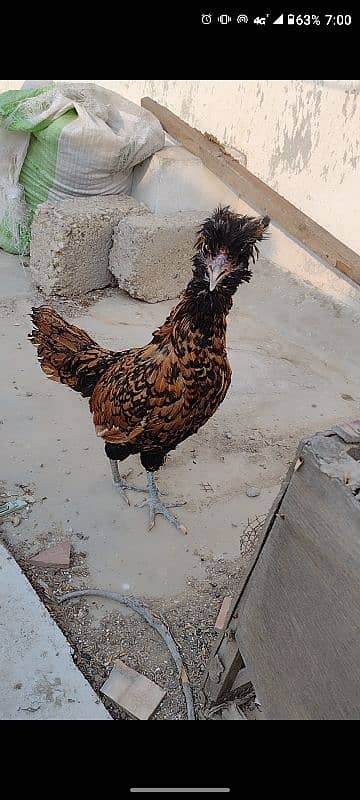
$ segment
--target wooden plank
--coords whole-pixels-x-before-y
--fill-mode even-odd
[[[217,619],[216,619],[214,627],[216,631],[221,631],[225,628],[225,624],[227,620],[232,602],[232,599],[230,595],[227,595],[223,600],[221,607],[219,611]]]
[[[146,97],[141,100],[142,106],[153,113],[159,120],[166,131],[190,151],[201,159],[206,167],[215,174],[243,200],[253,206],[262,214],[268,214],[271,219],[315,254],[352,279],[355,283],[360,284],[360,255],[344,244],[240,164],[229,154],[225,152],[221,145],[186,123],[173,113],[150,98]]]
[[[304,445],[302,440],[298,447],[292,463],[289,468],[279,492],[270,509],[258,539],[254,553],[248,567],[247,572],[240,583],[238,592],[233,601],[229,615],[228,625],[219,635],[213,647],[203,681],[203,690],[207,704],[218,704],[238,683],[237,678],[239,671],[245,669],[245,663],[234,638],[234,633],[237,628],[237,616],[242,593],[250,577],[260,555],[261,551],[274,523],[286,490],[293,474],[295,465]],[[218,680],[214,680],[217,669],[222,664],[224,669],[219,675]],[[217,661],[218,656],[221,660],[219,665]]]
[[[238,610],[240,624],[235,637],[245,659],[267,719],[345,720],[360,719],[360,601],[359,584],[360,562],[360,503],[349,487],[339,480],[340,474],[348,469],[346,462],[348,446],[337,437],[328,437],[317,434],[302,450],[303,464],[293,475],[281,505],[281,510],[265,543],[255,569],[240,599]],[[360,465],[354,461],[351,471],[355,481],[359,475]],[[336,448],[338,452],[339,477],[336,474]]]
[[[217,652],[211,660],[209,666],[205,694],[207,702],[211,704],[217,704],[223,700],[231,690],[234,682],[237,676],[245,666],[234,635],[233,637],[223,639]]]

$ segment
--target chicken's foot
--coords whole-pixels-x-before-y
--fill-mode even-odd
[[[148,490],[148,497],[139,507],[144,507],[146,504],[149,508],[149,530],[153,529],[155,522],[155,518],[157,514],[161,515],[171,524],[184,534],[187,534],[187,529],[168,509],[181,506],[186,504],[186,501],[169,503],[162,503],[159,498],[159,491],[156,482],[154,472],[147,471]]]
[[[129,484],[125,479],[131,474],[132,470],[129,470],[124,477],[121,477],[119,472],[118,465],[118,461],[109,459],[112,473],[113,481],[116,488],[119,492],[122,497],[129,506],[130,504],[129,500],[126,494],[126,490],[132,490],[147,493],[148,489],[145,487],[139,487]]]

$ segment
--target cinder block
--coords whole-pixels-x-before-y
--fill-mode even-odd
[[[34,283],[46,295],[60,295],[66,297],[74,297],[109,285],[113,280],[108,268],[109,256],[114,229],[117,223],[129,214],[136,214],[140,215],[149,213],[147,208],[132,197],[122,196],[101,196],[69,199],[55,204],[41,204],[37,210],[33,221],[30,258],[30,269]]]
[[[196,233],[203,221],[203,215],[179,212],[167,215],[130,215],[118,224],[114,233],[114,244],[110,253],[109,268],[118,280],[119,287],[128,292],[131,296],[151,302],[176,298],[185,287],[192,275],[192,262]]]

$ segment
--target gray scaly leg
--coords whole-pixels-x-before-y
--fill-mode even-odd
[[[125,478],[121,477],[119,471],[118,466],[118,462],[115,460],[109,459],[112,473],[113,481],[115,486],[121,495],[128,505],[130,505],[129,499],[126,494],[126,490],[130,490],[147,493],[148,489],[131,485],[124,479],[129,476],[132,470],[131,470],[126,474]]]
[[[184,534],[187,534],[187,530],[185,526],[181,524],[177,517],[168,510],[169,508],[178,507],[186,504],[187,501],[170,503],[162,503],[159,498],[159,491],[156,484],[155,475],[153,472],[147,471],[148,491],[148,498],[138,507],[144,507],[146,504],[149,508],[149,530],[153,529],[155,522],[155,518],[157,514],[161,515],[171,524]]]

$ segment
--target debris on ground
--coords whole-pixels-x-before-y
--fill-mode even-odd
[[[151,627],[158,633],[165,643],[177,668],[180,682],[185,699],[187,711],[187,716],[190,721],[195,719],[194,703],[190,684],[186,668],[177,645],[173,638],[167,625],[158,617],[153,614],[148,606],[140,602],[137,598],[109,591],[92,589],[87,589],[83,590],[69,592],[59,598],[60,603],[73,598],[88,596],[98,597],[118,602],[130,608],[146,620]]]
[[[200,485],[203,491],[208,492],[214,492],[214,489],[210,483],[201,482],[199,485]]]
[[[125,659],[128,665],[159,685],[166,691],[166,695],[150,720],[184,720],[188,718],[185,700],[179,680],[179,671],[171,658],[167,657],[161,637],[140,616],[121,606],[107,610],[102,602],[90,597],[80,598],[78,602],[59,603],[60,597],[78,587],[89,585],[89,572],[84,554],[77,550],[73,540],[71,570],[47,570],[45,584],[42,573],[29,559],[29,546],[14,539],[12,544],[8,533],[7,546],[11,552],[15,547],[18,562],[53,617],[66,636],[73,650],[74,661],[96,692],[101,696],[101,689],[117,658]],[[211,650],[218,635],[214,627],[225,590],[235,596],[243,571],[243,558],[227,560],[201,556],[207,577],[200,581],[190,577],[186,590],[171,598],[144,598],[158,618],[165,619],[178,645],[188,672],[197,718],[202,719],[203,696],[201,687]],[[102,701],[114,720],[128,720],[133,718],[104,695]]]
[[[31,557],[30,561],[34,566],[44,568],[69,569],[70,563],[71,547],[69,539],[65,539]]]
[[[222,631],[225,625],[225,622],[230,609],[232,599],[233,598],[229,595],[224,598],[218,616],[215,623],[214,627],[216,631]]]
[[[255,487],[249,487],[246,491],[246,495],[251,498],[254,498],[260,495],[261,493],[261,489],[258,489],[260,488],[253,486]]]
[[[210,712],[208,712],[207,718],[214,720],[247,720],[247,717],[241,709],[236,701],[230,701],[230,702],[222,704],[213,708]]]
[[[249,559],[254,551],[255,547],[266,517],[266,515],[261,515],[248,520],[247,525],[243,531],[240,540],[240,552],[245,562]]]
[[[27,501],[17,498],[14,500],[3,501],[0,497],[0,520],[8,515],[15,514],[15,512],[24,508],[27,506]],[[16,517],[19,519],[19,522],[13,522],[13,524],[19,524],[20,520],[20,517]]]
[[[106,695],[110,699],[117,703],[122,709],[135,718],[141,720],[148,720],[158,707],[167,693],[155,683],[128,666],[120,659],[116,659],[114,666],[108,678],[101,688],[101,693]]]

